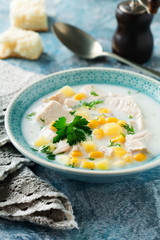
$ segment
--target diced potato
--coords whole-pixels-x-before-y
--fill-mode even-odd
[[[61,92],[67,97],[71,97],[71,96],[75,95],[75,93],[73,89],[69,86],[65,86],[58,91]]]
[[[63,155],[57,155],[56,158],[57,161],[64,165],[66,165],[70,164],[70,157],[66,155],[62,154]]]
[[[53,152],[56,146],[55,144],[51,143],[49,144],[50,150],[51,151]]]
[[[85,141],[87,142],[83,142],[82,145],[84,148],[86,152],[96,151],[95,150],[97,149],[96,144],[92,141]]]
[[[136,155],[135,154],[134,159],[137,161],[142,161],[146,160],[147,157],[146,154],[142,153],[140,153]]]
[[[50,140],[43,136],[40,136],[36,141],[34,145],[37,147],[42,147],[40,146],[46,145],[50,143]]]
[[[76,111],[76,115],[82,116],[82,117],[87,119],[87,121],[90,117],[89,112],[87,110],[83,109],[77,109]]]
[[[116,157],[121,158],[127,153],[126,149],[125,149],[121,147],[114,147],[114,155],[115,153]]]
[[[94,169],[95,167],[95,163],[94,162],[84,161],[82,164],[82,168]]]
[[[95,163],[95,165],[96,169],[101,170],[108,170],[109,168],[109,163],[107,159],[103,159]]]
[[[120,168],[125,166],[126,164],[127,163],[123,160],[119,160],[113,163],[115,164],[112,164],[116,167],[120,167]]]
[[[112,122],[114,123],[108,123],[104,124],[102,128],[104,132],[105,135],[108,136],[112,137],[119,136],[121,132],[122,134],[123,132],[123,131],[122,127],[118,125],[119,124]]]

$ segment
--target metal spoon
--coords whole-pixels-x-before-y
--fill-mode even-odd
[[[159,79],[160,79],[160,72],[150,69],[130,61],[113,53],[105,52],[103,51],[102,47],[99,42],[95,40],[92,36],[89,35],[85,32],[71,25],[64,23],[60,22],[56,22],[53,26],[53,28],[54,32],[60,41],[68,48],[73,52],[79,56],[86,59],[94,59],[98,57],[106,56],[115,59],[119,61],[135,68],[141,71],[146,74],[148,74]]]

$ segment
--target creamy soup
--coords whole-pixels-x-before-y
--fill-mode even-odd
[[[74,168],[81,168],[95,170],[104,170],[115,169],[129,166],[149,159],[159,154],[160,140],[160,130],[159,121],[160,117],[159,104],[148,96],[140,92],[124,87],[102,84],[96,84],[92,85],[82,85],[70,87],[66,86],[59,90],[51,93],[32,104],[26,112],[22,122],[22,128],[24,136],[26,140],[34,151],[39,151],[42,155],[46,156],[46,160],[53,161],[66,166]]]

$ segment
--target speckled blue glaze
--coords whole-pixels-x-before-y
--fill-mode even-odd
[[[110,184],[92,184],[73,181],[59,176],[49,169],[36,165],[32,170],[40,177],[48,181],[67,195],[72,204],[75,215],[79,225],[80,230],[64,231],[54,231],[48,228],[39,227],[29,223],[18,223],[0,219],[0,240],[97,240],[160,240],[160,167],[144,173],[129,182]],[[116,27],[115,12],[116,5],[121,1],[117,0],[57,0],[46,0],[50,26],[55,21],[64,21],[79,27],[91,34],[100,41],[106,51],[111,51],[111,40]],[[63,46],[50,31],[41,35],[44,45],[44,52],[38,61],[31,61],[19,59],[9,59],[7,62],[33,72],[38,73],[48,74],[69,68],[94,66],[101,67],[113,67],[131,70],[133,69],[121,64],[113,60],[107,59],[88,61],[78,58],[75,56]],[[151,28],[154,36],[154,50],[152,58],[146,65],[160,71],[160,14],[158,13],[154,18]],[[1,0],[0,13],[0,18],[1,22],[0,29],[1,32],[9,27],[9,0]]]

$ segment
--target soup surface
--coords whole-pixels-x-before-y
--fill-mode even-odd
[[[128,88],[117,86],[102,84],[96,84],[92,85],[82,85],[70,87],[66,86],[59,90],[51,93],[32,104],[26,112],[22,122],[22,130],[26,140],[34,151],[38,151],[42,154],[46,156],[46,160],[53,161],[66,166],[74,168],[82,168],[94,170],[107,170],[128,167],[134,164],[138,164],[143,161],[147,160],[159,154],[160,140],[159,136],[160,134],[159,120],[160,118],[159,103],[155,101],[148,96],[142,93]]]

